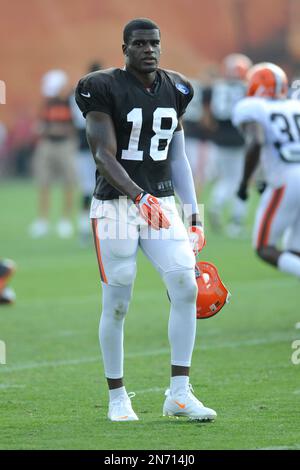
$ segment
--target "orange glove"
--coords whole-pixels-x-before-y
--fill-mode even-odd
[[[136,197],[135,202],[139,210],[140,214],[144,219],[153,229],[158,230],[162,228],[168,229],[170,227],[170,223],[168,219],[164,214],[161,208],[159,200],[155,197],[146,192],[142,192]]]
[[[188,234],[190,243],[195,255],[196,257],[201,250],[202,250],[206,243],[203,227],[199,225],[188,226]]]

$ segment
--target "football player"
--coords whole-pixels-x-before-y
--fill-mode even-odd
[[[7,259],[1,259],[0,262],[0,305],[8,304],[12,304],[16,299],[16,295],[13,289],[7,286],[8,283],[11,277],[14,273],[16,268],[14,261]]]
[[[229,222],[226,228],[226,233],[230,236],[234,237],[239,236],[243,233],[246,214],[246,203],[235,198],[235,194],[241,177],[243,161],[243,138],[233,125],[231,120],[234,107],[239,100],[245,97],[246,91],[245,77],[248,70],[252,64],[250,59],[246,56],[242,54],[230,54],[224,58],[222,65],[222,78],[216,80],[211,87],[210,106],[205,108],[208,110],[215,125],[215,129],[212,139],[214,144],[215,154],[215,163],[217,170],[217,180],[213,187],[210,197],[208,215],[213,228],[220,230],[223,224],[222,215],[226,206],[231,205],[230,209]]]
[[[257,210],[254,231],[254,246],[259,257],[266,262],[276,267],[281,271],[288,273],[300,278],[300,114],[299,101],[294,99],[287,99],[288,87],[287,76],[281,68],[271,63],[260,63],[249,70],[247,97],[239,102],[234,111],[233,121],[244,133],[246,145],[244,170],[242,180],[237,194],[241,200],[247,200],[249,181],[259,161],[261,162],[267,187],[263,193]],[[287,229],[288,233],[284,249],[280,248],[279,243]]]
[[[109,389],[109,405],[108,418],[113,421],[129,421],[138,419],[133,409],[123,381],[123,325],[130,301],[136,272],[136,257],[139,246],[161,275],[167,289],[171,303],[168,334],[171,347],[171,381],[163,407],[163,414],[185,416],[197,420],[213,420],[216,416],[215,411],[206,407],[193,395],[189,380],[189,374],[196,330],[196,305],[197,287],[195,277],[195,257],[193,251],[199,252],[205,244],[203,228],[200,220],[192,175],[185,151],[182,116],[194,93],[190,84],[181,74],[158,68],[161,48],[159,27],[149,19],[139,18],[131,21],[124,27],[122,48],[125,60],[125,69],[113,68],[92,73],[80,80],[76,90],[76,100],[86,120],[87,137],[97,166],[95,190],[91,205],[91,217],[102,285],[102,313],[100,322],[99,335],[105,372]],[[175,207],[174,190],[185,207],[185,214],[189,223],[188,234]]]
[[[76,177],[75,158],[77,147],[77,141],[70,106],[70,97],[69,79],[65,71],[53,69],[47,72],[42,78],[41,87],[43,102],[40,114],[38,129],[39,135],[39,140],[33,156],[33,168],[38,187],[38,218],[29,226],[29,233],[31,237],[36,239],[46,236],[49,232],[50,203],[51,191],[54,182],[59,178],[63,183],[63,198],[64,206],[62,216],[56,227],[56,231],[59,237],[65,239],[72,238],[74,231],[72,221],[72,214],[74,199],[74,188],[77,181]]]

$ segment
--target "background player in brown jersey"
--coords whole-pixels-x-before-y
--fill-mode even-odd
[[[124,28],[124,42],[122,47],[125,60],[125,69],[113,68],[92,73],[80,80],[76,92],[77,103],[86,118],[87,137],[97,166],[96,185],[91,206],[91,215],[102,286],[102,311],[99,334],[105,372],[109,389],[109,406],[108,417],[113,421],[138,420],[123,382],[123,324],[130,302],[136,271],[136,255],[139,247],[159,272],[167,289],[171,304],[168,333],[171,350],[171,382],[166,394],[163,410],[164,415],[186,416],[191,419],[204,421],[216,418],[215,411],[206,407],[193,395],[189,380],[189,375],[196,330],[196,302],[197,289],[194,270],[195,254],[203,248],[205,241],[199,214],[192,175],[185,152],[184,137],[181,120],[187,106],[193,95],[191,84],[180,74],[158,68],[160,56],[160,30],[156,24],[146,18],[131,20]],[[174,191],[182,203],[189,227],[187,232],[176,209]]]
[[[62,238],[70,238],[73,234],[72,216],[74,193],[74,189],[77,183],[75,164],[75,157],[77,150],[77,143],[70,105],[70,90],[68,75],[62,70],[51,70],[42,77],[42,86],[43,102],[39,122],[39,130],[40,138],[33,159],[33,166],[35,178],[38,186],[38,218],[30,225],[29,230],[31,237],[38,238],[45,236],[49,231],[50,203],[51,189],[55,181],[61,180],[63,187],[63,214],[56,227],[57,234]]]

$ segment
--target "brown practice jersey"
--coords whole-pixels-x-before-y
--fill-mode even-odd
[[[117,151],[116,158],[134,182],[146,191],[158,197],[174,195],[168,151],[170,142],[177,126],[179,117],[183,115],[188,104],[193,96],[193,88],[186,78],[176,72],[158,69],[155,81],[151,89],[146,89],[136,77],[124,69],[112,68],[91,73],[82,78],[77,85],[76,94],[76,101],[84,116],[91,111],[98,111],[110,115],[114,123],[117,141]],[[121,194],[118,190],[109,184],[103,176],[96,170],[96,184],[94,195],[97,199],[106,200],[118,198]]]

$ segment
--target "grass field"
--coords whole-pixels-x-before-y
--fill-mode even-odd
[[[12,283],[18,295],[16,306],[0,308],[0,337],[7,345],[7,365],[0,365],[0,449],[143,449],[147,450],[190,449],[254,449],[259,448],[300,449],[300,366],[291,364],[292,341],[300,338],[300,331],[295,329],[295,324],[300,321],[299,302],[299,282],[261,263],[253,254],[249,240],[230,240],[207,231],[208,242],[202,258],[216,263],[222,276],[232,293],[231,303],[217,316],[209,320],[199,322],[191,378],[197,396],[218,412],[218,419],[213,424],[202,424],[161,417],[164,392],[169,382],[169,349],[167,335],[168,301],[159,276],[145,258],[140,254],[133,301],[127,318],[125,335],[126,357],[125,369],[127,390],[137,392],[132,404],[141,421],[129,423],[112,423],[107,420],[107,392],[98,345],[98,325],[101,297],[98,270],[93,247],[81,249],[76,238],[70,241],[59,240],[53,234],[40,241],[33,241],[27,237],[28,224],[35,216],[35,189],[28,183],[0,183],[1,214],[0,246],[1,256],[14,258],[18,265],[18,271]],[[53,218],[57,217],[60,200],[56,190]]]

